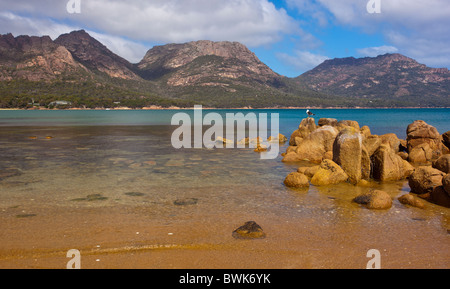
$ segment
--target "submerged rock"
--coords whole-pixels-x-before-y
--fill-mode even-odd
[[[284,183],[287,187],[294,188],[305,188],[310,186],[309,181],[306,175],[297,172],[293,172],[287,176],[284,182]]]
[[[22,175],[22,174],[21,170],[17,169],[8,169],[4,170],[0,170],[0,181],[4,179],[16,176],[18,176]]]
[[[258,144],[255,150],[253,151],[259,153],[264,152],[268,150],[266,145],[262,145]]]
[[[269,142],[279,142],[281,144],[286,143],[288,141],[287,137],[280,133],[279,133],[277,137],[271,136],[266,140]]]
[[[407,194],[398,198],[399,202],[405,205],[407,205],[423,209],[424,207],[425,209],[425,203],[422,201],[416,198],[412,195],[411,194]]]
[[[257,223],[253,221],[250,221],[245,223],[245,224],[234,231],[233,230],[232,236],[237,239],[263,239],[267,236],[266,235],[263,230]]]
[[[179,206],[195,205],[197,204],[199,200],[195,198],[189,198],[185,199],[179,199],[175,201],[174,200],[174,205]]]
[[[108,198],[103,196],[100,194],[91,194],[93,195],[89,195],[84,198],[79,198],[71,200],[72,201],[77,202],[88,201],[86,202],[100,201],[104,201],[108,199]]]
[[[38,216],[35,214],[19,214],[21,215],[16,215],[16,218],[30,218]]]
[[[391,208],[392,204],[392,200],[388,193],[378,190],[372,190],[370,191],[362,194],[353,199],[353,202],[364,205],[365,206],[370,209],[382,210]]]
[[[125,195],[135,197],[141,197],[146,195],[144,193],[136,192],[127,192],[129,193],[125,193]]]

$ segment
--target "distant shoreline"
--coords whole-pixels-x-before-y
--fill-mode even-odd
[[[404,109],[449,109],[450,107],[316,107],[310,106],[312,107],[276,107],[254,108],[250,107],[234,108],[220,108],[202,107],[203,110],[298,110],[303,109],[328,110],[335,109],[335,110],[342,109]],[[126,107],[110,108],[92,108],[94,109],[86,108],[74,108],[60,109],[56,108],[52,109],[43,108],[35,109],[9,108],[0,108],[0,111],[65,111],[74,111],[78,110],[85,111],[113,111],[136,110],[193,110],[193,107],[186,108],[180,107],[169,107],[167,108],[155,106],[151,106],[138,109]]]

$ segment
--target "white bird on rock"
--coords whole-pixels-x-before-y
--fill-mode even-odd
[[[308,116],[308,117],[315,116],[315,114],[314,114],[308,109],[306,112]]]

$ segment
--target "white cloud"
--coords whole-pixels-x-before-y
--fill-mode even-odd
[[[0,11],[7,11],[20,15],[25,15],[29,18],[49,18],[65,23],[70,22],[77,26],[81,26],[87,30],[100,31],[105,34],[127,37],[132,40],[161,43],[184,42],[201,39],[238,41],[253,47],[274,43],[280,40],[285,33],[290,33],[298,27],[296,21],[288,15],[284,9],[278,9],[268,0],[168,0],[154,0],[150,1],[136,0],[123,1],[119,0],[81,0],[81,14],[69,14],[66,9],[67,1],[55,0],[32,1],[28,0],[2,0],[0,4]]]
[[[292,67],[297,70],[298,70],[299,74],[305,72],[314,68],[329,58],[325,56],[318,54],[311,53],[310,51],[296,50],[295,55],[291,55],[284,53],[278,53],[277,58],[284,63]]]
[[[383,33],[389,45],[397,48],[399,53],[402,53],[419,61],[430,66],[442,67],[450,65],[450,35],[447,28],[450,27],[450,6],[447,0],[381,0],[381,14],[368,14],[366,7],[368,1],[354,0],[344,0],[340,1],[330,0],[316,0],[322,4],[322,9],[326,9],[334,15],[336,21],[341,24],[359,27],[366,31]]]
[[[57,23],[49,19],[34,18],[24,17],[11,12],[0,12],[0,33],[11,33],[16,36],[21,35],[29,35],[40,36],[47,35],[54,39],[60,35],[71,31],[79,29],[79,27],[62,24]]]
[[[374,57],[388,53],[397,53],[398,51],[397,47],[389,46],[384,45],[386,46],[375,47],[371,47],[359,49],[358,48],[357,53],[363,56]]]
[[[23,17],[10,12],[0,12],[0,27],[7,29],[1,33],[11,33],[15,36],[24,35],[42,36],[47,35],[54,39],[58,37],[62,34],[81,29],[79,26],[71,26],[60,24],[48,19],[38,19]],[[110,50],[133,63],[139,62],[143,57],[148,49],[148,47],[135,41],[128,40],[124,38],[95,32],[90,30],[86,31],[93,37],[109,48]]]
[[[149,47],[134,41],[127,40],[120,37],[103,34],[87,30],[89,31],[85,31],[94,38],[99,41],[109,49],[116,54],[124,58],[132,63],[137,63],[141,61],[147,51],[148,51]]]
[[[268,0],[153,0],[149,1],[139,0],[81,0],[81,14],[68,14],[66,7],[68,0],[1,0],[0,8],[0,33],[6,33],[10,32],[16,35],[48,35],[54,39],[61,34],[75,30],[84,29],[114,52],[132,62],[138,62],[144,55],[146,50],[155,44],[180,43],[197,40],[230,41],[238,41],[250,47],[256,47],[270,45],[282,40],[285,34],[291,34],[295,31],[301,31],[298,22],[288,15],[284,9],[278,9]]]

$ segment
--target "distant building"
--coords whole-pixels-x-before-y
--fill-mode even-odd
[[[51,106],[68,106],[72,105],[72,103],[68,101],[56,101],[52,102],[48,105]]]

